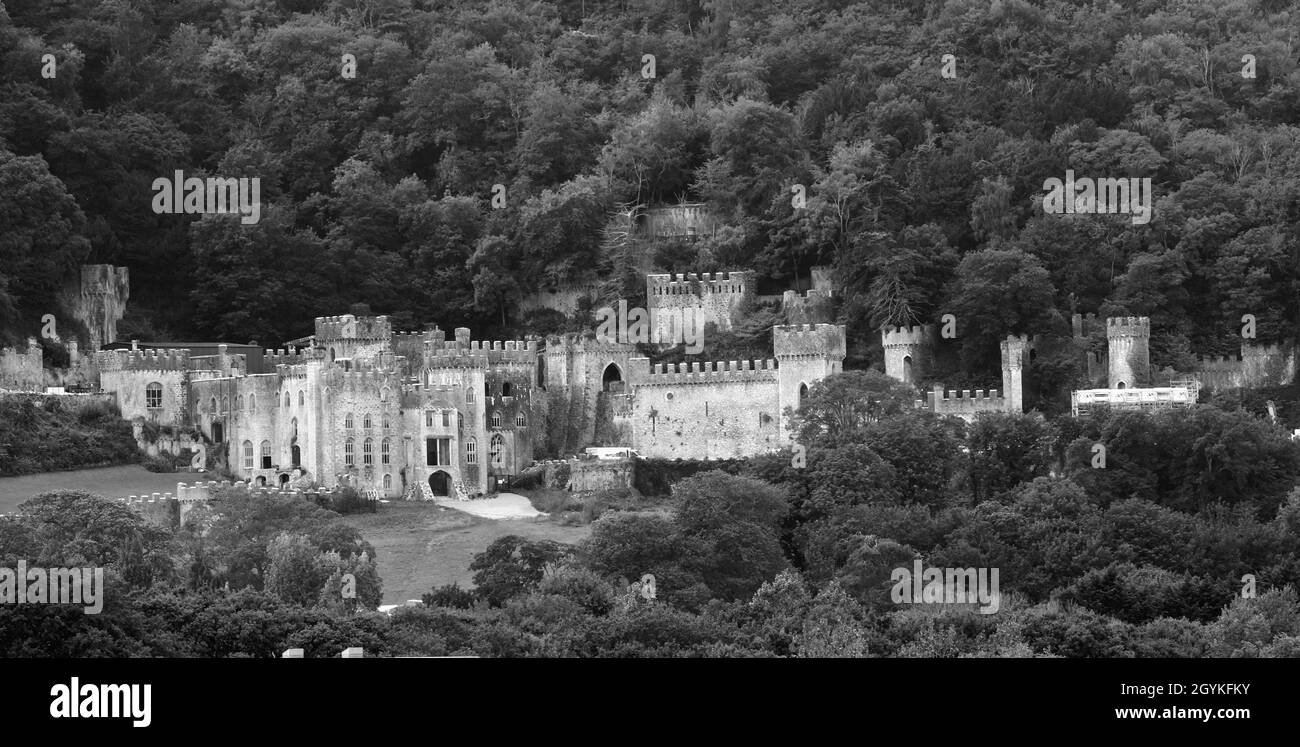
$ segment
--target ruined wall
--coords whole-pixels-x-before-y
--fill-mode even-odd
[[[81,266],[78,276],[66,284],[60,298],[64,311],[80,322],[87,329],[89,337],[87,350],[93,352],[117,339],[117,323],[123,318],[129,298],[129,268],[100,264]]]
[[[714,323],[719,331],[728,331],[740,318],[743,307],[755,296],[751,273],[745,272],[696,273],[647,275],[647,304],[660,340],[672,339],[673,324],[685,319],[689,330],[692,318],[701,331],[706,323]],[[683,317],[688,312],[694,317]]]
[[[1294,381],[1297,368],[1297,352],[1293,345],[1243,345],[1238,356],[1199,356],[1190,376],[1200,382],[1207,389],[1256,388],[1288,385]]]
[[[648,209],[638,219],[637,232],[640,236],[648,238],[689,238],[713,235],[722,224],[705,203],[688,203],[679,205],[653,207]]]
[[[45,385],[45,378],[43,368],[43,351],[36,339],[29,337],[25,348],[21,349],[6,347],[0,350],[0,390],[8,390],[32,392],[43,392]]]
[[[518,306],[518,311],[525,314],[530,311],[541,309],[550,309],[561,313],[567,316],[571,316],[577,312],[581,302],[585,300],[594,301],[595,295],[595,286],[582,285],[540,290],[527,294],[520,299]]]
[[[783,295],[781,305],[786,324],[811,324],[832,323],[834,319],[834,302],[829,294],[815,290],[808,291],[802,295],[792,290],[786,290]]]

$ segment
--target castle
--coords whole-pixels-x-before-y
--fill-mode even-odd
[[[1156,373],[1149,360],[1150,320],[1146,317],[1115,317],[1105,319],[1106,352],[1087,351],[1088,335],[1097,330],[1095,316],[1075,314],[1072,319],[1072,340],[1091,388],[1072,391],[1071,408],[1075,416],[1100,406],[1124,409],[1146,409],[1193,405],[1198,399],[1200,389],[1251,388],[1285,385],[1293,382],[1298,368],[1294,345],[1256,345],[1244,341],[1237,357],[1200,357],[1186,372],[1167,367]],[[916,407],[973,421],[982,412],[1023,412],[1026,387],[1026,374],[1042,341],[1041,336],[1009,335],[1001,344],[1003,390],[946,391],[942,384],[933,384],[925,399],[916,401]],[[882,328],[881,340],[884,351],[886,374],[904,383],[919,384],[930,371],[936,342],[934,325]]]
[[[551,338],[540,349],[537,340],[472,342],[469,329],[457,328],[451,340],[439,328],[415,333],[394,332],[386,316],[347,315],[315,319],[315,333],[304,348],[264,352],[267,373],[250,373],[244,355],[230,354],[223,345],[214,356],[192,356],[185,350],[106,350],[95,355],[103,389],[115,393],[124,418],[197,426],[212,443],[225,445],[230,471],[254,485],[285,485],[301,470],[322,486],[351,485],[381,497],[466,496],[497,491],[498,486],[533,463],[534,444],[547,437],[549,397],[570,394],[590,413],[601,413],[612,432],[623,434],[643,457],[741,457],[778,449],[791,441],[783,411],[797,407],[811,384],[841,370],[845,344],[844,327],[825,324],[774,327],[774,360],[714,362],[653,366],[630,345],[573,336]],[[594,422],[584,436],[590,441],[600,423]]]

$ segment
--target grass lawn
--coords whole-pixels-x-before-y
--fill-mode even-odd
[[[479,518],[431,503],[397,501],[380,505],[377,513],[347,515],[344,521],[356,527],[378,552],[378,569],[383,581],[383,604],[399,604],[408,599],[418,599],[436,586],[458,582],[463,589],[473,586],[468,567],[474,555],[483,550],[494,540],[512,534],[535,540],[550,540],[570,544],[576,543],[590,534],[590,526],[566,527],[545,519],[494,520]]]
[[[206,475],[193,473],[152,473],[137,465],[120,466],[35,474],[0,478],[0,513],[12,512],[20,504],[40,493],[56,490],[82,490],[112,498],[145,494],[175,492],[177,482],[190,483],[208,479]]]

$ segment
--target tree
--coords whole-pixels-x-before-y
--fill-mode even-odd
[[[1054,289],[1047,271],[1036,258],[1018,250],[987,249],[963,257],[949,290],[948,306],[957,322],[957,338],[961,341],[963,361],[969,371],[993,371],[998,360],[1000,343],[1007,335],[1047,331],[1053,312]]]
[[[531,541],[516,535],[510,535],[495,540],[483,551],[476,554],[469,567],[474,573],[473,578],[478,594],[492,605],[499,607],[511,598],[532,591],[543,578],[545,566],[555,564],[572,555],[573,549],[553,541]]]
[[[970,429],[968,439],[971,482],[976,502],[994,499],[1021,484],[1047,474],[1051,465],[1051,446],[1055,437],[1054,427],[1037,414],[1004,413],[985,413],[980,415]]]
[[[864,442],[867,427],[878,419],[899,413],[913,406],[915,399],[914,389],[876,371],[846,371],[828,377],[814,384],[791,419],[791,430],[798,433],[798,442],[808,448]]]

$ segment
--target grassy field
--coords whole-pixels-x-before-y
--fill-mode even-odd
[[[345,517],[348,523],[358,528],[377,551],[379,572],[383,580],[385,604],[399,604],[408,599],[418,599],[435,586],[459,582],[462,588],[473,586],[468,568],[473,556],[497,538],[513,534],[536,540],[546,539],[573,544],[589,535],[590,526],[566,527],[547,520],[491,520],[474,517],[456,510],[424,502],[394,502],[380,505],[376,514],[356,514]]]
[[[0,513],[12,512],[21,503],[40,493],[56,490],[82,490],[109,497],[120,497],[154,493],[174,492],[178,482],[193,482],[205,476],[191,473],[151,473],[137,465],[120,466],[55,472],[0,478]]]

